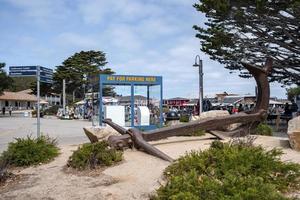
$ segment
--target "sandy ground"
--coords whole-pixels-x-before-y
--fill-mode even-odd
[[[124,161],[120,164],[106,169],[97,175],[92,176],[76,175],[67,173],[63,170],[68,158],[77,147],[76,145],[63,145],[61,148],[61,155],[50,163],[35,167],[31,167],[20,171],[18,174],[23,175],[23,178],[15,184],[0,189],[0,199],[57,199],[61,200],[76,199],[103,199],[107,200],[114,199],[137,199],[141,200],[145,199],[149,199],[149,194],[153,193],[163,182],[162,172],[170,163],[138,151],[134,150],[126,150],[124,154]],[[189,151],[194,150],[204,149],[208,148],[213,139],[207,139],[212,136],[208,135],[201,137],[175,137],[153,143],[158,148],[172,157],[177,158]],[[288,142],[285,138],[267,137],[259,136],[254,143],[261,144],[267,148],[279,147],[283,148],[284,154],[282,158],[285,161],[291,161],[300,163],[300,153],[289,149]]]

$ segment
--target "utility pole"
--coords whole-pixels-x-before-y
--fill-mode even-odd
[[[195,64],[192,66],[197,67],[199,67],[199,117],[200,115],[203,111],[203,73],[202,60],[201,60],[199,55],[198,54],[195,58]]]

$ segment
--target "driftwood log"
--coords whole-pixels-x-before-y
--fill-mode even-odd
[[[132,128],[127,130],[120,126],[114,123],[109,119],[104,119],[103,122],[109,125],[121,134],[121,136],[110,136],[107,140],[112,147],[120,149],[133,146],[138,149],[142,149],[146,152],[167,161],[173,161],[173,159],[147,142],[163,139],[173,136],[185,136],[200,129],[210,132],[221,140],[224,136],[229,137],[236,137],[245,136],[251,133],[257,126],[257,125],[267,117],[267,111],[269,103],[270,92],[268,76],[272,68],[272,60],[268,58],[263,68],[257,67],[246,63],[242,63],[245,68],[252,74],[256,81],[257,87],[257,95],[256,104],[253,110],[247,113],[243,112],[237,114],[195,121],[184,124],[175,125],[175,126],[161,128],[147,132],[142,132],[135,128]],[[228,132],[217,131],[230,124],[239,123],[242,124],[235,130]]]

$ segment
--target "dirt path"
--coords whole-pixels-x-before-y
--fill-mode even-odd
[[[56,159],[50,163],[40,166],[28,168],[18,172],[26,177],[14,185],[0,189],[0,199],[18,199],[22,200],[29,199],[55,199],[59,200],[78,199],[103,199],[107,200],[114,199],[137,199],[141,200],[149,198],[149,194],[153,193],[159,186],[162,179],[163,170],[169,165],[169,163],[141,152],[130,150],[125,151],[124,156],[124,162],[118,165],[106,169],[100,173],[94,175],[93,177],[89,176],[77,175],[66,173],[63,169],[69,156],[78,146],[61,146],[62,154]],[[154,145],[172,157],[176,158],[188,151],[198,149],[204,149],[208,148],[212,140],[203,139],[211,136],[208,135],[204,137],[189,137],[171,138],[154,143]],[[290,160],[296,162],[300,162],[300,153],[299,153],[284,147],[287,145],[286,141],[281,141],[281,139],[268,137],[259,137],[255,142],[259,144],[263,143],[267,147],[283,147],[286,153],[283,157],[284,160]]]

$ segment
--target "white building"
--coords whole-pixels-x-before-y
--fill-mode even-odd
[[[31,94],[31,90],[29,89],[17,92],[6,92],[6,91],[1,94],[0,95],[0,109],[4,108],[5,106],[7,110],[10,106],[13,107],[13,110],[23,110],[32,109],[34,108],[37,101],[37,97],[35,95]],[[49,96],[41,97],[41,101],[43,104],[52,105],[60,105],[60,96],[58,95],[47,95]]]
[[[0,108],[6,107],[7,110],[10,106],[15,110],[21,110],[32,109],[35,105],[37,101],[37,99],[35,95],[29,94],[23,91],[19,91],[21,92],[3,92],[1,96],[0,94]]]

